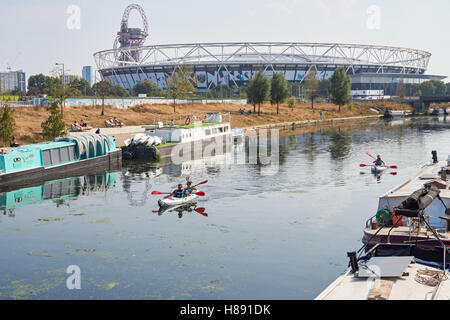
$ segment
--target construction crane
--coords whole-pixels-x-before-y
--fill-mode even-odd
[[[121,22],[120,30],[117,34],[114,44],[114,49],[122,48],[125,50],[119,50],[120,52],[116,57],[119,61],[128,62],[126,61],[135,62],[139,62],[139,50],[131,50],[135,48],[142,46],[149,34],[148,25],[148,21],[144,11],[142,7],[137,4],[132,4],[127,6],[124,12]],[[143,24],[143,28],[129,28],[128,23],[129,17],[132,10],[137,10],[141,17]]]

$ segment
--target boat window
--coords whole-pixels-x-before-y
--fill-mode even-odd
[[[215,129],[212,129],[212,133],[215,134],[217,134],[217,128],[213,128]]]
[[[222,133],[224,129],[223,127],[220,127],[219,130],[220,133]]]
[[[205,132],[206,135],[210,135],[211,134],[211,130],[210,129],[206,129]]]
[[[68,147],[65,147],[60,149],[61,157],[61,162],[63,162],[64,163],[69,161],[70,160]]]
[[[75,160],[75,146],[69,146],[68,149],[69,156],[69,160],[71,161]]]
[[[57,164],[61,163],[60,149],[58,148],[57,148],[49,150],[51,151],[51,160],[52,164]]]
[[[225,127],[224,130],[226,133],[228,131],[228,127]]]
[[[52,164],[51,163],[50,150],[44,150],[43,152],[42,150],[43,160],[43,164],[44,166],[48,166]]]

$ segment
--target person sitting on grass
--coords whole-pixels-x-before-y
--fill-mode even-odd
[[[86,128],[88,127],[88,124],[86,122],[85,123],[83,119],[81,119],[80,126]]]
[[[81,125],[76,122],[78,121],[74,121],[73,125],[72,126],[72,131],[82,131],[82,129]]]
[[[13,136],[10,143],[10,147],[14,148],[19,147],[19,144],[17,144],[16,140],[17,139]]]
[[[121,127],[125,124],[124,123],[120,121],[115,117],[114,118],[114,124],[117,126]]]

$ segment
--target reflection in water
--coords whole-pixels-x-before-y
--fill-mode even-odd
[[[60,180],[56,180],[47,182],[42,185],[20,189],[12,191],[0,193],[0,210],[5,213],[13,214],[14,209],[21,207],[39,203],[48,200],[53,200],[57,207],[65,204],[65,200],[71,198],[76,198],[81,195],[88,196],[100,191],[106,191],[110,188],[115,186],[116,177],[117,173],[112,173],[106,172],[99,174],[93,174],[85,176],[69,178]]]
[[[208,214],[206,212],[206,208],[200,207],[197,206],[199,205],[195,202],[184,205],[174,207],[164,208],[160,208],[159,210],[155,210],[152,212],[157,213],[159,217],[166,213],[175,212],[178,214],[179,219],[183,218],[183,214],[196,213],[208,218]]]
[[[345,160],[349,155],[352,142],[352,129],[346,130],[342,130],[338,129],[338,131],[333,131],[329,134],[330,136],[330,142],[329,149],[331,156],[332,160]]]
[[[150,192],[152,188],[151,180],[156,177],[161,175],[163,170],[161,168],[157,168],[154,163],[147,162],[141,161],[127,161],[123,163],[122,178],[122,185],[123,189],[127,195],[128,202],[131,206],[140,207],[145,206],[149,198]],[[137,183],[144,183],[144,191],[133,191],[132,188]]]

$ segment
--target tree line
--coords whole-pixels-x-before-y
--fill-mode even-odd
[[[339,113],[342,106],[347,105],[352,108],[351,81],[344,68],[342,67],[337,69],[329,80],[318,81],[315,70],[310,70],[302,84],[296,84],[303,92],[305,97],[311,101],[311,107],[314,112],[314,102],[317,98],[322,97],[328,99],[333,103],[339,106]],[[282,73],[275,73],[270,81],[261,69],[260,70],[253,79],[251,79],[246,87],[247,102],[253,106],[253,112],[260,115],[261,111],[261,105],[266,101],[270,101],[272,105],[276,105],[277,109],[277,114],[279,114],[279,104],[285,102],[288,98],[292,89],[290,90],[288,82]],[[291,96],[288,101],[288,107],[295,108],[296,98]],[[258,111],[255,110],[258,105]]]

